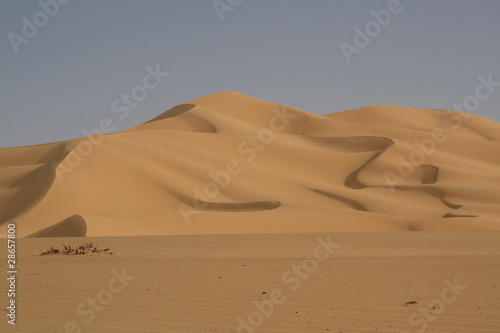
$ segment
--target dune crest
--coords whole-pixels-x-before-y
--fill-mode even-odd
[[[260,100],[234,92],[224,92],[206,96],[177,106],[149,121],[124,132],[105,135],[89,154],[81,155],[90,138],[36,146],[0,149],[0,228],[11,222],[17,223],[20,237],[92,236],[326,232],[421,230],[481,230],[500,229],[500,184],[500,124],[479,116],[450,111],[389,106],[374,106],[319,116],[309,112]]]

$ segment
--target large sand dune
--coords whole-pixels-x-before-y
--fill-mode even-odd
[[[500,228],[500,124],[479,116],[449,111],[388,106],[375,106],[329,114],[323,116],[263,101],[232,92],[225,92],[207,96],[175,107],[148,122],[124,132],[37,146],[0,149],[0,224],[17,223],[19,237],[70,236],[121,236],[144,235],[273,233],[429,230],[488,230]]]

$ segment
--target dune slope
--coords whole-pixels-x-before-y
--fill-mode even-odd
[[[500,230],[500,124],[479,116],[449,111],[388,106],[375,106],[329,114],[323,116],[230,92],[224,92],[203,97],[175,107],[150,121],[124,132],[37,146],[0,149],[0,224],[3,229],[8,223],[17,222],[19,237],[168,235],[181,234],[218,234],[430,230]]]

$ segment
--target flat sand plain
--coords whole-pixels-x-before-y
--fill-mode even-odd
[[[110,333],[135,332],[383,332],[500,332],[500,231],[424,231],[409,232],[229,235],[203,235],[67,238],[30,238],[18,240],[18,314],[16,328],[9,327],[9,332],[44,333],[77,332]],[[91,240],[102,248],[109,247],[113,255],[38,255],[51,246],[62,247],[62,243],[74,247]],[[4,317],[0,325],[2,332],[7,325]]]

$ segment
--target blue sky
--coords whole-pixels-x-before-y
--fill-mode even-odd
[[[322,114],[378,104],[447,109],[474,94],[481,77],[500,83],[500,0],[399,0],[344,1],[328,0],[217,0],[217,10],[213,0],[145,0],[141,1],[119,0],[73,0],[60,5],[55,14],[55,0],[27,1],[1,0],[0,5],[0,104],[0,147],[29,145],[83,137],[82,131],[96,129],[103,118],[112,119],[115,131],[130,128],[148,120],[176,105],[204,95],[221,91],[235,91],[258,98]],[[112,108],[113,102],[143,83],[145,76],[157,66],[169,74],[121,120]],[[495,86],[473,112],[500,122],[500,87]],[[356,27],[372,36],[357,48],[348,61],[340,46],[348,44],[355,48]],[[36,34],[24,26],[27,22],[40,25]],[[382,15],[378,23],[373,13],[391,13],[390,19]],[[42,3],[52,15],[42,14]],[[482,97],[489,91],[483,86]]]

